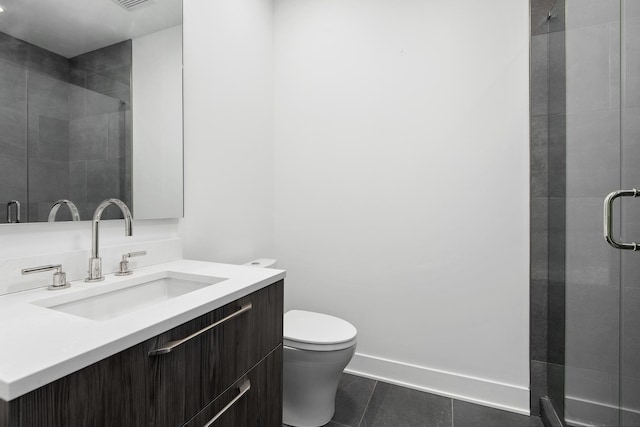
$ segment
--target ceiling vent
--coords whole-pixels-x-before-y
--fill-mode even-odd
[[[137,9],[137,8],[146,4],[149,4],[153,2],[150,0],[112,0],[114,3],[118,5],[127,10]]]

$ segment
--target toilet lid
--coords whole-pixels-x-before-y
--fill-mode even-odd
[[[348,322],[336,317],[324,314],[307,311],[297,310],[291,310],[284,314],[284,345],[300,349],[311,349],[321,351],[325,350],[327,351],[343,349],[350,347],[355,344],[357,332],[356,328]]]

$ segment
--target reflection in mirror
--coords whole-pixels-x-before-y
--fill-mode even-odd
[[[0,223],[90,219],[97,205],[104,199],[119,198],[131,207],[136,219],[182,217],[182,161],[181,0],[158,0],[137,2],[138,6],[128,9],[115,0],[29,0],[0,0],[4,12],[0,14],[0,202],[7,205],[7,218],[0,217]],[[132,159],[134,151],[143,172],[152,152],[154,165],[162,164],[172,177],[167,183],[172,191],[164,191],[151,172],[140,175],[133,194],[134,164]],[[136,80],[136,68],[144,75],[139,90],[132,95],[132,74]],[[147,109],[133,111],[135,105],[155,107],[162,121]],[[120,210],[105,210],[104,218],[121,218]],[[58,210],[61,200],[70,208]],[[159,203],[154,194],[165,197]],[[145,88],[145,81],[152,82],[153,86]],[[170,127],[163,130],[158,122]],[[170,77],[178,81],[162,81]],[[156,105],[166,105],[160,111]],[[160,158],[164,152],[169,158]],[[136,64],[136,51],[140,59]],[[143,204],[134,203],[138,198]]]
[[[50,210],[48,217],[48,222],[55,222],[58,210],[62,206],[66,206],[69,210],[71,217],[73,221],[80,221],[80,216],[78,210],[75,204],[69,200],[63,199],[55,202]]]
[[[7,223],[21,223],[21,217],[20,202],[17,200],[10,200],[7,204]],[[14,213],[13,215],[12,217],[12,213]],[[15,210],[11,209],[14,208]]]

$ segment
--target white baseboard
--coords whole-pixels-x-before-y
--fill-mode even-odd
[[[528,388],[458,374],[405,363],[364,354],[356,353],[344,372],[352,374],[456,399],[526,415],[530,415],[530,392]]]

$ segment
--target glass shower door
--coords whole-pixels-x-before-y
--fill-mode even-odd
[[[621,182],[623,188],[640,188],[640,131],[640,0],[623,0],[621,6],[621,132]],[[627,250],[621,252],[620,325],[620,426],[640,426],[640,252]],[[640,242],[640,198],[627,198],[623,200],[620,221],[622,240],[629,242]]]
[[[566,147],[565,300],[565,386],[564,409],[565,420],[568,425],[585,426],[621,426],[620,412],[621,332],[621,270],[622,252],[608,245],[603,238],[603,200],[608,193],[622,188],[621,55],[621,18],[623,10],[620,0],[566,0],[565,32],[566,66]],[[615,231],[619,237],[622,211],[616,204]]]
[[[566,424],[578,426],[640,426],[640,251],[617,249],[606,243],[603,237],[603,200],[611,191],[640,189],[640,0],[566,0],[565,46],[566,50],[566,164],[565,283],[565,371],[564,416]],[[624,197],[613,202],[613,237],[624,242],[640,242],[640,198]]]

